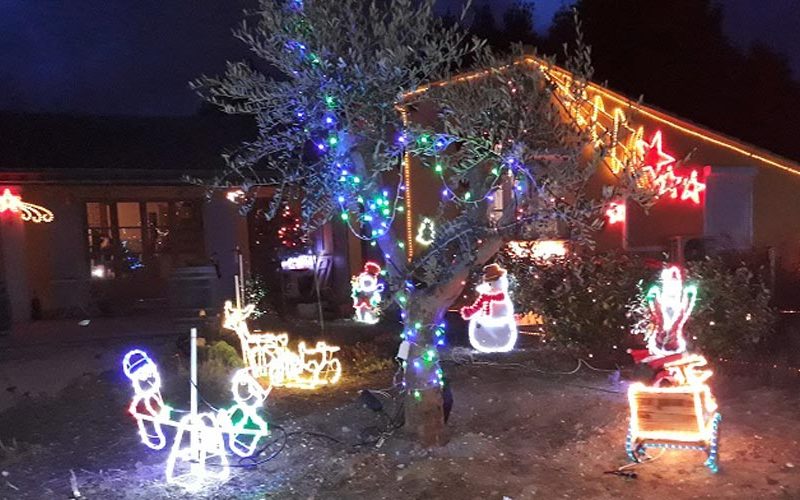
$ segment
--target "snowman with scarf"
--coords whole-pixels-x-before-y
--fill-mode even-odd
[[[491,264],[484,267],[482,281],[476,288],[479,295],[475,302],[469,306],[462,307],[460,311],[462,318],[469,321],[469,337],[472,347],[481,352],[506,352],[512,350],[517,340],[517,329],[514,314],[513,305],[509,297],[507,272],[497,264]]]

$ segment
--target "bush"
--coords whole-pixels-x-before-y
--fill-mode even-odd
[[[661,263],[650,264],[635,256],[615,253],[590,256],[573,255],[559,262],[544,264],[517,258],[504,258],[505,266],[514,277],[513,299],[518,312],[532,311],[542,316],[544,323],[543,328],[548,339],[568,348],[580,352],[608,353],[614,350],[624,352],[624,348],[643,345],[641,333],[651,327],[649,311],[644,301],[644,291],[658,279]],[[687,282],[696,282],[699,291],[694,311],[686,325],[685,332],[690,348],[712,357],[754,357],[765,352],[761,347],[773,331],[777,315],[769,305],[770,294],[760,277],[743,264],[733,268],[717,257],[687,264]]]
[[[762,347],[774,329],[776,321],[776,314],[769,304],[771,296],[762,279],[755,273],[742,264],[733,270],[719,258],[707,258],[706,260],[688,263],[688,280],[698,283],[698,295],[696,309],[686,328],[688,340],[695,346],[698,351],[710,356],[719,357],[753,357],[763,353]]]
[[[216,406],[224,406],[230,403],[232,397],[231,392],[231,379],[236,370],[244,367],[241,356],[236,349],[225,341],[216,341],[198,353],[200,357],[198,365],[198,385],[202,397]],[[186,380],[189,375],[189,367],[181,364],[178,374],[181,380]]]
[[[631,337],[632,322],[628,315],[629,303],[637,296],[640,283],[652,273],[638,257],[620,253],[610,253],[590,256],[572,255],[568,258],[550,264],[516,258],[504,258],[504,265],[514,277],[512,295],[517,313],[532,311],[542,316],[547,339],[578,351],[607,352],[615,346],[620,349],[636,342]]]

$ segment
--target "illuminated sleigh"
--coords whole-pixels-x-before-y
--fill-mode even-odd
[[[672,374],[670,380],[677,385],[667,386],[649,386],[639,382],[629,386],[630,426],[625,448],[630,459],[636,462],[642,461],[648,448],[659,448],[703,451],[706,455],[705,465],[713,472],[718,472],[719,426],[722,417],[717,411],[717,405],[706,381],[711,375],[710,371],[697,369],[707,362],[700,355],[688,355],[663,366]]]

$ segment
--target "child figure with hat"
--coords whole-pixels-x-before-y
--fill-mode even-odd
[[[517,330],[513,307],[508,291],[508,283],[507,272],[497,264],[491,264],[484,267],[482,281],[476,288],[479,295],[476,301],[470,306],[461,307],[461,314],[462,318],[469,321],[469,337],[471,345],[477,350],[483,352],[506,352],[512,350],[516,342],[517,336]]]
[[[379,307],[384,286],[379,280],[381,269],[379,265],[373,262],[367,262],[364,266],[364,270],[358,275],[353,277],[351,281],[351,295],[353,299],[353,306],[355,310],[355,320],[361,322],[371,324],[377,323],[379,319]]]

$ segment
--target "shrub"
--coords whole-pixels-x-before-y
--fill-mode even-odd
[[[698,296],[695,312],[686,327],[688,340],[695,345],[697,350],[707,355],[717,357],[735,356],[740,359],[744,357],[753,357],[763,353],[762,347],[775,326],[776,314],[769,304],[771,296],[762,279],[750,269],[742,265],[732,269],[719,258],[708,258],[702,261],[688,263],[688,280],[698,283]]]
[[[615,349],[624,352],[624,348],[643,345],[641,333],[651,327],[649,311],[644,301],[644,291],[658,279],[661,263],[650,264],[635,256],[616,253],[608,253],[591,256],[573,255],[556,263],[548,264],[516,258],[504,258],[505,265],[514,276],[513,298],[518,312],[532,311],[542,316],[547,339],[579,352],[606,353]],[[690,348],[712,357],[754,357],[765,352],[762,347],[774,328],[776,316],[769,304],[770,294],[762,279],[744,264],[732,267],[718,257],[687,263],[687,282],[697,283],[699,292],[694,312],[684,328]]]
[[[503,258],[505,266],[514,277],[512,295],[517,313],[532,311],[542,316],[544,323],[544,329],[548,339],[575,350],[595,352],[612,350],[614,345],[619,349],[636,341],[630,337],[632,322],[628,314],[628,308],[633,298],[638,294],[639,284],[651,273],[642,260],[634,256],[618,253],[584,256],[575,254],[552,264],[516,258]]]

